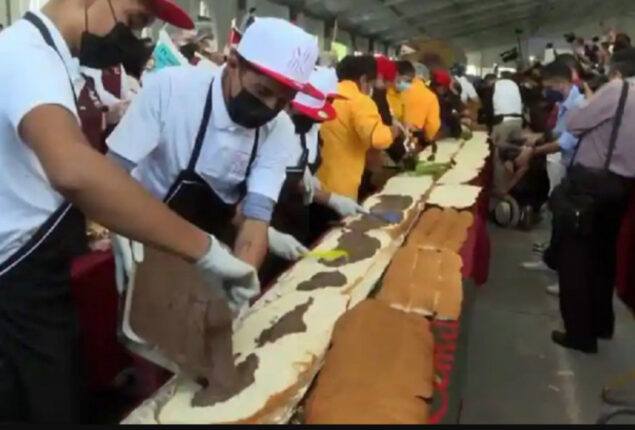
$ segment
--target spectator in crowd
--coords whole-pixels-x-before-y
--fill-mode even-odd
[[[423,131],[422,141],[432,142],[436,137],[441,127],[440,105],[439,100],[435,95],[425,84],[422,79],[416,76],[416,72],[412,63],[408,61],[402,61],[397,64],[398,71],[397,88],[400,93],[403,104],[403,112],[402,121],[406,126],[416,130]]]
[[[452,70],[454,77],[461,87],[461,95],[460,95],[462,103],[466,104],[469,102],[479,103],[479,97],[474,86],[466,76],[465,66],[461,64],[456,64]]]
[[[559,59],[543,68],[543,83],[546,99],[559,104],[559,108],[556,127],[553,132],[548,134],[532,133],[526,135],[528,143],[519,161],[523,164],[529,161],[532,156],[553,154],[560,155],[559,165],[559,171],[551,175],[552,188],[558,185],[564,177],[578,143],[578,138],[568,132],[565,121],[567,113],[579,107],[584,101],[584,97],[578,86],[574,84],[574,75],[566,60]]]
[[[569,54],[560,54],[555,58],[561,63],[563,63],[568,66],[571,71],[572,77],[572,81],[574,85],[582,85],[582,78],[585,74],[584,69],[578,60],[575,55]]]
[[[500,197],[506,196],[513,187],[520,179],[527,166],[522,166],[515,161],[520,152],[518,145],[511,143],[514,136],[519,136],[523,128],[523,104],[520,89],[517,83],[511,79],[500,79],[494,83],[493,98],[493,126],[491,136],[495,148],[494,165],[494,193]]]
[[[631,37],[624,33],[618,33],[615,38],[615,41],[613,47],[613,53],[616,53],[624,49],[631,47]]]
[[[562,245],[558,270],[561,289],[560,306],[566,332],[554,332],[552,336],[554,342],[561,346],[589,353],[597,352],[597,339],[612,339],[616,322],[612,304],[615,279],[617,237],[633,186],[635,175],[635,151],[631,141],[635,133],[635,90],[633,83],[635,76],[635,49],[627,47],[616,51],[611,62],[611,75],[613,79],[587,102],[572,110],[566,119],[566,127],[573,136],[580,138],[579,149],[571,161],[573,167],[559,190],[559,199],[554,218],[562,229]]]
[[[481,101],[482,106],[479,110],[478,117],[478,122],[486,126],[491,133],[494,123],[494,110],[493,101],[494,89],[497,79],[496,74],[487,74],[477,87],[477,92]]]
[[[529,133],[525,135],[526,145],[518,161],[520,165],[525,165],[530,162],[533,157],[547,155],[547,165],[552,193],[565,177],[574,155],[579,141],[578,137],[570,133],[567,128],[566,119],[567,114],[581,106],[585,99],[578,86],[573,83],[573,73],[567,62],[558,59],[543,69],[543,85],[546,90],[546,98],[558,103],[558,111],[556,127],[550,132],[544,134],[536,133]],[[554,222],[550,244],[543,257],[543,261],[532,263],[524,263],[524,267],[529,270],[542,270],[546,266],[553,270],[557,270],[560,264],[560,248],[562,244],[562,236],[561,231]],[[559,286],[555,284],[547,287],[547,293],[554,295],[559,295]]]

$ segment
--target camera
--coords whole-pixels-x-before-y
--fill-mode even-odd
[[[517,48],[513,48],[500,54],[500,58],[501,57],[503,62],[505,63],[512,62],[518,59],[519,57],[519,53]]]

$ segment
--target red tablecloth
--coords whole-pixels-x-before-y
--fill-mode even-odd
[[[472,209],[474,217],[474,223],[468,232],[467,240],[462,249],[461,254],[463,262],[463,278],[473,280],[476,285],[482,285],[487,282],[489,275],[490,255],[491,247],[488,229],[489,202],[490,196],[491,171],[492,167],[491,159],[489,159],[479,176],[472,184],[483,188],[475,205]]]
[[[99,391],[109,386],[115,377],[131,363],[131,358],[124,348],[117,340],[118,308],[119,299],[117,294],[114,273],[114,260],[111,252],[95,252],[76,259],[72,267],[72,273],[73,291],[82,331],[82,341],[89,386],[93,391]]]

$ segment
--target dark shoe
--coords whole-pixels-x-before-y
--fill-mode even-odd
[[[566,333],[555,331],[552,334],[552,341],[558,345],[567,349],[576,350],[584,353],[591,354],[597,354],[598,350],[597,339],[587,343],[581,343],[573,341],[568,338]]]

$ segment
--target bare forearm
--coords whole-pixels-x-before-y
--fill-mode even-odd
[[[180,217],[161,202],[155,199],[121,168],[88,148],[83,154],[75,154],[78,185],[59,190],[69,200],[82,210],[89,218],[122,235],[178,255],[190,261],[195,261],[204,255],[209,246],[209,239],[205,233]]]
[[[546,144],[539,146],[535,147],[535,151],[534,154],[537,155],[545,155],[552,154],[560,152],[560,147],[557,141],[553,142],[547,143]]]
[[[267,223],[250,219],[246,219],[241,224],[236,242],[234,248],[234,253],[236,257],[256,268],[260,268],[263,263],[268,251],[268,237],[267,233],[268,227]]]
[[[190,261],[196,261],[205,254],[209,246],[209,238],[205,233],[177,215],[146,191],[121,168],[91,148],[87,143],[75,120],[67,111],[55,106],[43,106],[35,109],[23,119],[20,129],[20,133],[39,159],[53,187],[79,208],[90,218],[115,232],[182,257]]]

